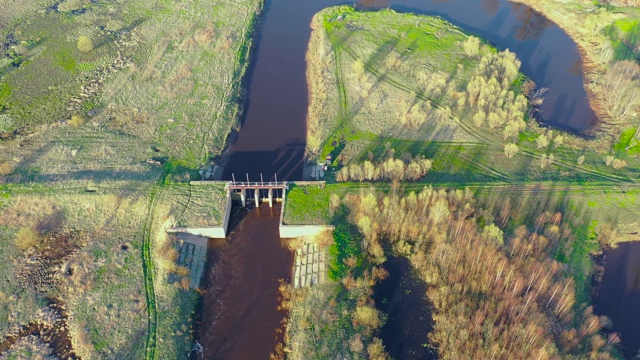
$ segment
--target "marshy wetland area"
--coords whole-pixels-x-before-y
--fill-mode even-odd
[[[415,0],[342,2],[335,0],[32,0],[0,0],[0,359],[639,359],[640,351],[640,3],[634,0]]]

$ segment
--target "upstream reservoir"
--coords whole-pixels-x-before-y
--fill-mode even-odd
[[[311,30],[310,21],[314,14],[327,7],[346,3],[338,0],[266,0],[263,19],[255,38],[257,44],[246,84],[248,88],[242,127],[230,150],[229,159],[222,178],[230,181],[233,173],[240,180],[247,174],[255,180],[263,173],[266,182],[276,172],[280,180],[301,180],[304,157],[308,100],[305,57]],[[487,39],[497,47],[515,52],[522,63],[521,71],[538,85],[549,89],[540,110],[540,117],[543,123],[562,129],[578,133],[595,125],[598,119],[589,104],[584,86],[581,56],[575,43],[564,31],[531,8],[503,0],[459,0],[443,1],[421,0],[398,1],[363,1],[362,6],[387,7],[398,11],[439,16],[469,32]]]

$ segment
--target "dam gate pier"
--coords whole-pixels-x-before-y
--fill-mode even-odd
[[[270,181],[266,182],[262,181],[262,174],[260,182],[250,182],[247,174],[247,182],[239,182],[235,181],[235,176],[233,176],[233,180],[227,183],[226,188],[229,191],[240,194],[241,201],[243,207],[246,207],[248,198],[251,193],[253,193],[254,202],[256,206],[259,206],[261,199],[268,202],[270,207],[273,207],[274,200],[279,201],[283,200],[285,191],[289,188],[287,182],[278,182],[276,176],[276,180],[272,182]],[[267,192],[267,197],[261,197],[261,192]]]

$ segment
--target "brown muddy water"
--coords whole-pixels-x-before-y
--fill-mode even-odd
[[[640,353],[640,242],[620,244],[616,249],[606,251],[605,269],[598,287],[594,302],[596,313],[608,316],[613,322],[612,331],[620,334],[623,346],[623,353],[626,359],[631,359]]]
[[[271,208],[265,203],[258,208],[247,209],[240,206],[234,207],[230,234],[225,241],[210,241],[210,245],[207,263],[208,267],[203,278],[203,288],[206,292],[202,301],[200,314],[201,326],[199,339],[204,348],[204,359],[268,359],[270,353],[274,352],[277,342],[281,340],[281,334],[277,332],[286,313],[277,309],[279,304],[279,279],[290,282],[294,254],[285,248],[280,239],[278,228],[280,212],[280,203]]]

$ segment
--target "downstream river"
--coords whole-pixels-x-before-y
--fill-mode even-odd
[[[276,331],[286,313],[277,310],[279,291],[278,286],[280,278],[289,284],[294,255],[282,246],[279,236],[278,223],[280,212],[280,203],[271,208],[266,203],[256,209],[252,205],[247,209],[238,204],[234,207],[229,237],[222,243],[210,239],[208,255],[208,267],[203,279],[203,287],[206,291],[201,306],[200,316],[202,323],[200,331],[200,340],[205,350],[204,354],[206,359],[268,359],[270,352],[274,351],[276,343],[282,340]]]
[[[244,180],[248,176],[252,181],[273,179],[276,173],[278,180],[298,180],[302,178],[308,101],[305,56],[310,35],[310,21],[313,15],[324,8],[347,2],[335,0],[266,0],[264,16],[255,38],[256,45],[247,81],[247,96],[241,130],[230,149],[228,161],[223,173],[224,180]],[[202,306],[201,317],[203,321],[201,337],[208,358],[223,359],[265,359],[271,353],[280,337],[276,330],[285,314],[278,311],[278,279],[289,280],[293,255],[281,245],[277,230],[279,209],[271,210],[263,205],[259,210],[237,210],[235,228],[223,245],[210,251],[209,268],[205,275],[206,294]],[[488,39],[499,48],[514,51],[522,62],[521,71],[541,86],[549,89],[540,112],[541,122],[573,132],[580,132],[595,125],[597,119],[587,100],[581,58],[576,45],[561,29],[530,8],[502,0],[405,0],[388,2],[366,1],[361,6],[388,6],[399,11],[440,16],[467,31]],[[414,352],[397,341],[393,352],[400,355]],[[602,300],[599,309],[608,314],[611,308]],[[392,301],[389,305],[391,312],[399,303]],[[393,300],[393,294],[385,294],[389,299]],[[388,334],[384,340],[393,341]],[[390,289],[397,285],[389,284]]]

